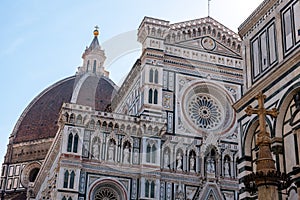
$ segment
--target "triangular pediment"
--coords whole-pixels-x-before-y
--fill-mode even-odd
[[[237,56],[240,56],[241,44],[241,40],[238,34],[223,25],[210,17],[203,18],[190,21],[180,22],[181,23],[170,24],[170,30],[168,35],[166,38],[167,43],[193,49],[206,51],[221,54]]]
[[[203,36],[196,38],[194,38],[189,40],[183,41],[176,43],[175,44],[182,47],[191,49],[209,52],[213,53],[229,55],[236,56],[240,56],[237,52],[229,47],[226,46],[214,38],[206,35],[207,36]]]

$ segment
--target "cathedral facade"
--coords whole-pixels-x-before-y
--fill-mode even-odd
[[[257,199],[257,192],[254,187],[250,188],[245,185],[245,180],[250,173],[257,171],[258,149],[259,118],[255,115],[247,116],[245,111],[246,107],[250,105],[254,108],[259,108],[256,97],[260,91],[265,95],[264,103],[266,109],[275,109],[280,112],[276,118],[269,116],[266,117],[266,128],[270,138],[270,147],[275,166],[277,172],[284,173],[288,176],[278,176],[274,183],[277,188],[274,192],[278,193],[278,199],[284,199],[295,200],[300,199],[300,139],[299,122],[300,118],[299,114],[300,108],[299,100],[300,94],[300,84],[299,80],[300,68],[300,53],[299,49],[300,39],[300,2],[296,0],[284,1],[269,0],[262,3],[239,28],[239,34],[243,40],[242,44],[245,73],[243,94],[241,99],[234,104],[238,117],[238,125],[240,136],[239,146],[240,156],[238,163],[240,186],[240,199]],[[272,179],[267,174],[266,179]]]
[[[142,45],[142,54],[133,66],[122,85],[118,88],[109,78],[109,73],[104,69],[105,53],[98,41],[98,30],[94,30],[94,38],[91,44],[83,53],[83,63],[74,76],[62,80],[52,85],[35,98],[25,110],[18,121],[10,138],[7,152],[2,168],[1,181],[2,199],[58,199],[62,200],[113,199],[123,200],[136,199],[204,199],[238,199],[239,190],[237,164],[239,147],[237,117],[231,105],[241,98],[243,81],[243,69],[241,53],[241,41],[238,35],[211,17],[207,17],[173,24],[164,20],[145,17],[139,26],[137,39]]]

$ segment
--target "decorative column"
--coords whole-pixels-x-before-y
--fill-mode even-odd
[[[256,162],[257,166],[256,170],[257,172],[249,175],[245,177],[244,183],[247,189],[252,188],[253,190],[254,181],[258,191],[258,200],[278,200],[278,191],[281,187],[282,180],[287,180],[286,174],[282,174],[278,171],[276,171],[275,162],[272,157],[271,148],[271,141],[270,134],[266,130],[266,121],[265,119],[267,115],[275,118],[279,114],[276,108],[269,110],[265,109],[264,105],[264,101],[266,97],[261,91],[256,97],[258,101],[258,107],[259,108],[255,109],[250,106],[249,105],[245,111],[249,117],[253,114],[257,114],[259,118],[259,132],[257,138],[256,144],[259,148],[258,153],[258,158]]]

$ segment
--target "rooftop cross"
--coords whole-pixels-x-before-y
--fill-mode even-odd
[[[276,108],[272,108],[271,110],[268,110],[264,108],[264,101],[266,97],[266,96],[261,93],[263,92],[261,92],[255,97],[258,101],[258,108],[256,109],[252,108],[252,106],[251,105],[247,107],[247,108],[245,111],[248,116],[249,116],[253,114],[257,114],[259,117],[259,127],[261,135],[266,133],[266,122],[265,117],[268,115],[275,118],[278,114],[278,112]]]

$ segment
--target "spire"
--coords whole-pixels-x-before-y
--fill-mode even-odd
[[[81,74],[88,73],[93,74],[98,76],[102,76],[103,75],[108,77],[109,76],[109,72],[107,72],[104,68],[104,64],[103,66],[105,59],[106,59],[104,50],[102,50],[98,40],[99,32],[99,27],[95,25],[95,29],[93,32],[94,37],[89,47],[86,48],[82,56],[83,61],[83,65],[79,68],[77,74]]]

